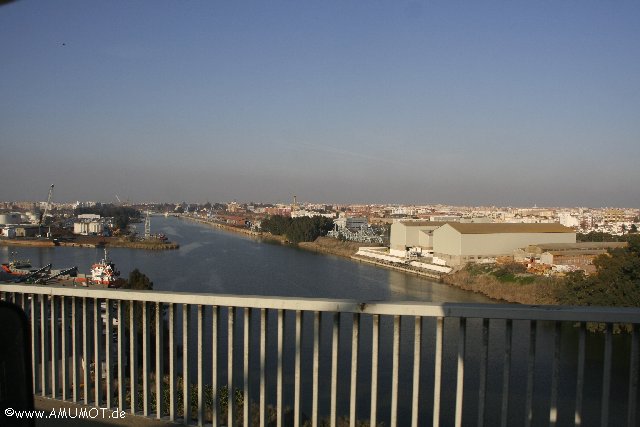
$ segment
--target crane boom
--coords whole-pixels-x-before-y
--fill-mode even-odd
[[[50,208],[51,199],[53,194],[54,184],[51,184],[48,195],[47,204],[46,202],[45,210],[40,220],[39,225],[39,234],[41,237],[42,233],[41,231],[42,223],[43,223]]]

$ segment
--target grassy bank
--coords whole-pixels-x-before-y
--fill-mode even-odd
[[[515,271],[510,271],[509,267],[490,265],[470,265],[465,268],[452,274],[443,276],[442,281],[447,284],[466,290],[479,293],[493,299],[516,303],[532,305],[558,305],[557,292],[560,285],[559,279],[530,275]]]
[[[322,253],[335,255],[350,258],[358,251],[359,247],[368,245],[362,243],[347,241],[342,241],[328,237],[318,237],[314,242],[302,242],[298,243],[298,247],[304,249]]]

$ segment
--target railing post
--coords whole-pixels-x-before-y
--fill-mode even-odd
[[[94,301],[94,372],[95,407],[101,406],[102,398],[102,392],[101,381],[102,371],[101,367],[102,343],[102,329],[101,306],[99,298],[95,298]]]
[[[392,356],[392,371],[391,394],[391,414],[390,427],[397,427],[398,397],[398,382],[399,372],[400,356],[401,324],[401,318],[399,315],[395,315],[393,319],[393,333]]]
[[[442,363],[443,351],[442,353],[443,345],[443,329],[444,319],[438,316],[436,324],[436,332],[434,368],[434,390],[433,413],[432,426],[436,427],[440,425],[440,407],[441,385]]]
[[[83,388],[84,386],[83,394],[84,404],[89,405],[90,381],[89,383],[90,375],[90,359],[89,334],[91,330],[89,326],[88,317],[88,299],[84,296],[82,299],[82,307],[83,335],[82,340],[83,350],[82,354],[83,360],[82,369],[83,367]]]
[[[360,318],[360,313],[354,313],[352,321],[352,336],[351,359],[350,393],[350,400],[349,421],[350,427],[356,427],[357,415],[356,411],[357,405],[357,381],[359,340]]]
[[[198,389],[197,393],[198,409],[198,426],[202,427],[204,423],[204,395],[203,372],[203,306],[198,304],[197,309],[197,379]]]
[[[41,395],[46,397],[49,384],[48,377],[48,367],[50,363],[50,350],[49,341],[50,334],[46,333],[47,327],[46,328],[48,316],[46,303],[47,299],[47,295],[41,295],[40,302],[40,320],[41,328],[40,326],[41,335],[41,387],[42,385]]]
[[[177,375],[176,362],[176,325],[177,321],[176,304],[172,303],[169,306],[169,383],[169,420],[173,422],[176,420],[177,401],[176,396],[176,379]]]
[[[628,398],[628,410],[627,425],[631,427],[636,425],[636,415],[637,405],[638,385],[640,373],[640,360],[639,349],[640,345],[639,328],[637,324],[632,325],[630,365],[629,372],[630,380]]]
[[[601,426],[605,427],[609,425],[609,403],[610,395],[611,377],[612,355],[612,333],[613,325],[609,322],[606,326],[605,335],[603,368],[603,374],[601,408]]]
[[[372,334],[371,373],[371,391],[370,414],[370,426],[377,426],[377,404],[378,382],[379,344],[379,315],[372,315]]]
[[[67,352],[68,340],[67,324],[68,318],[67,301],[64,296],[60,296],[60,307],[61,329],[60,341],[61,353],[61,360],[60,364],[61,368],[61,400],[68,400],[68,356]]]
[[[301,310],[296,310],[295,317],[295,350],[294,373],[294,425],[301,425],[301,352],[302,335],[301,335],[303,318]]]
[[[331,369],[331,399],[330,422],[331,427],[336,427],[337,423],[337,407],[338,379],[338,358],[339,354],[340,324],[340,313],[333,313],[332,344]]]
[[[455,425],[458,427],[462,426],[463,393],[466,350],[466,318],[460,318],[459,321],[458,349],[457,366],[456,402]]]
[[[276,427],[283,427],[283,416],[284,412],[283,407],[283,359],[285,318],[284,311],[278,309],[277,316],[277,364],[276,407],[277,415],[276,413],[277,423]]]
[[[511,368],[512,336],[512,319],[507,319],[505,323],[505,344],[503,362],[502,391],[501,420],[501,427],[507,427],[508,415],[509,393]]]
[[[227,363],[227,426],[234,426],[234,400],[233,377],[233,367],[234,325],[235,307],[228,307],[228,317],[227,346],[228,359]]]
[[[156,418],[161,420],[163,411],[163,400],[164,360],[164,333],[163,322],[162,303],[156,303],[155,306],[155,373],[155,391],[156,413]]]
[[[489,319],[484,318],[482,326],[482,339],[479,366],[479,375],[478,398],[478,427],[484,427],[485,402],[486,398],[487,376],[487,368],[489,352],[488,346],[489,334]]]
[[[117,348],[118,370],[117,374],[118,378],[118,407],[119,411],[124,411],[126,407],[125,402],[125,388],[124,361],[124,324],[123,301],[120,299],[117,300],[117,333],[118,339]]]
[[[550,408],[549,421],[550,427],[555,427],[557,422],[558,414],[557,402],[558,394],[558,384],[560,364],[561,327],[561,322],[555,322],[554,333],[554,353],[552,365],[550,399]]]
[[[212,380],[212,427],[218,427],[219,417],[218,389],[219,385],[218,376],[218,342],[220,334],[220,311],[218,306],[213,306],[212,309]]]
[[[136,318],[135,314],[136,308],[136,303],[132,299],[129,304],[130,309],[129,314],[130,353],[129,355],[130,359],[129,363],[130,369],[130,408],[131,414],[135,414],[137,410],[137,405],[138,401],[137,397],[138,385],[138,366],[137,368],[138,361],[137,338]]]
[[[32,364],[32,381],[34,395],[38,390],[38,364],[40,353],[38,348],[40,340],[38,339],[40,331],[36,326],[38,323],[36,307],[36,295],[32,293],[30,303],[30,311],[31,317],[30,321],[31,331]]]
[[[414,320],[414,352],[413,359],[414,357],[412,395],[412,410],[411,427],[418,427],[419,411],[420,381],[421,353],[422,331],[422,317],[416,316]]]
[[[78,362],[80,354],[79,350],[80,344],[80,336],[79,332],[80,328],[78,320],[79,315],[78,310],[78,301],[76,297],[71,297],[71,315],[72,355],[72,398],[73,402],[78,402],[80,394],[79,393],[79,385],[80,379]]]
[[[149,307],[147,302],[142,302],[142,370],[143,414],[145,417],[149,415],[149,405],[150,401],[149,397],[150,383],[149,379],[150,367],[150,348],[149,317]]]
[[[320,326],[321,316],[320,312],[316,311],[312,314],[314,315],[313,334],[313,345],[312,368],[312,408],[311,419],[312,427],[318,427],[318,399],[319,393],[318,386],[319,364],[320,333]]]
[[[266,427],[266,360],[267,338],[267,309],[261,309],[260,314],[260,388],[260,400],[259,404],[260,418],[259,416],[260,423],[260,427]],[[247,401],[249,396],[244,396]]]
[[[250,344],[251,322],[252,317],[250,308],[245,307],[243,310],[244,315],[243,328],[243,426],[248,427],[249,425],[249,358]]]
[[[51,365],[51,399],[57,399],[58,373],[58,355],[57,353],[59,337],[58,332],[58,327],[57,322],[58,318],[57,299],[55,295],[51,295],[50,300],[50,337],[51,347],[50,351],[51,359],[50,361]]]
[[[106,408],[112,408],[112,400],[113,390],[112,388],[113,374],[111,370],[112,360],[112,344],[113,340],[112,333],[112,314],[111,299],[104,299],[105,308],[105,312],[104,314],[105,318],[104,322],[105,326],[105,359],[106,375],[105,379],[106,387]]]
[[[188,347],[189,339],[188,341],[189,331],[189,316],[190,306],[187,304],[183,304],[182,311],[183,319],[182,325],[183,329],[182,333],[183,343],[183,424],[188,424],[191,418],[190,385]]]
[[[529,353],[527,367],[527,384],[525,406],[525,418],[524,423],[525,427],[529,427],[531,424],[533,416],[532,409],[533,403],[534,381],[534,377],[536,353],[536,348],[537,322],[533,320],[530,321],[529,342]]]

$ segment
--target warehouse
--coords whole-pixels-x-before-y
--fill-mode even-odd
[[[576,243],[576,234],[573,229],[554,223],[549,224],[543,223],[532,224],[516,223],[492,223],[476,224],[448,223],[433,231],[433,252],[435,256],[446,261],[448,266],[458,266],[470,262],[491,261],[504,256],[512,257],[515,250],[532,245],[547,243]]]
[[[433,231],[446,223],[440,222],[413,220],[400,220],[395,222],[391,225],[390,246],[390,254],[399,257],[405,257],[409,251],[418,251],[425,255],[432,252],[433,248]]]

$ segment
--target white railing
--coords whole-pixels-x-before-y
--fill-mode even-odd
[[[7,284],[0,288],[2,298],[22,306],[31,321],[33,387],[36,394],[101,407],[116,408],[143,415],[201,425],[264,425],[274,420],[277,426],[327,423],[336,427],[340,416],[353,426],[365,420],[371,425],[532,425],[633,425],[637,424],[640,309],[580,308],[482,304],[428,304],[413,302],[376,302],[255,296],[238,296]],[[587,332],[592,324],[603,324],[603,333]],[[632,333],[613,334],[620,324]]]

